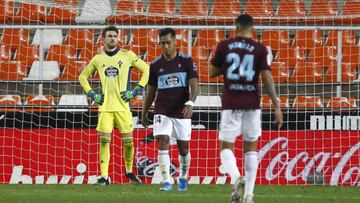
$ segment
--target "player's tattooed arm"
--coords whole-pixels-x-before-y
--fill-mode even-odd
[[[195,101],[199,91],[198,82],[198,78],[193,78],[189,80],[189,85],[191,90],[190,93],[189,101],[185,103],[185,106],[182,112],[183,116],[186,118],[191,118],[193,113],[193,105]]]
[[[148,122],[147,113],[153,102],[155,98],[156,94],[156,87],[148,84],[147,87],[147,93],[145,97],[145,99],[141,116],[141,121],[145,128],[146,127],[148,126]]]

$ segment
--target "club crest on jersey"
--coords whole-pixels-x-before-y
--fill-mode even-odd
[[[120,69],[122,64],[122,61],[119,60],[118,63]]]
[[[105,76],[109,77],[110,78],[115,78],[119,73],[118,69],[112,66],[111,66],[105,69]]]
[[[180,79],[176,76],[170,76],[168,77],[167,77],[165,81],[166,85],[170,86],[174,86],[180,82]]]

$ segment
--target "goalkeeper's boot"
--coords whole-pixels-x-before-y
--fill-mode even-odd
[[[99,178],[98,178],[96,183],[94,184],[96,185],[100,185],[105,186],[110,184],[109,178],[101,177]]]
[[[163,186],[164,187],[160,188],[160,191],[171,191],[172,189],[172,187],[171,183],[167,182],[165,182],[164,181]]]
[[[128,173],[125,174],[126,178],[130,179],[132,182],[136,183],[137,186],[141,186],[142,184],[141,180],[132,172]]]
[[[245,184],[245,180],[244,182],[243,177],[239,177],[236,181],[234,185],[233,186],[233,190],[231,196],[231,203],[242,203],[242,201],[244,196]]]
[[[253,195],[246,195],[246,196],[243,203],[254,203],[253,199]]]
[[[178,185],[177,190],[180,191],[187,191],[188,182],[187,179],[183,178],[179,178],[178,183]]]

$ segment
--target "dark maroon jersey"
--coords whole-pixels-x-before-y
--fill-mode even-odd
[[[150,65],[150,75],[148,84],[157,87],[157,95],[155,103],[155,114],[160,114],[175,118],[184,118],[181,113],[184,107],[184,103],[189,100],[189,80],[192,78],[198,78],[198,76],[196,68],[191,57],[187,55],[178,52],[176,57],[170,61],[166,60],[163,56],[160,56],[153,61]]]
[[[260,100],[258,90],[258,79],[261,70],[270,69],[271,62],[268,58],[268,52],[265,46],[260,43],[256,42],[249,38],[237,37],[222,41],[219,45],[218,45],[214,56],[211,63],[216,67],[221,68],[224,78],[224,85],[222,99],[222,109],[260,109]]]

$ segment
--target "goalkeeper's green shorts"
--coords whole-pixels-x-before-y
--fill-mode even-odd
[[[108,133],[112,133],[114,126],[115,122],[120,133],[129,133],[133,131],[132,119],[132,115],[131,111],[122,111],[120,112],[99,112],[98,124],[96,130],[99,132]]]

